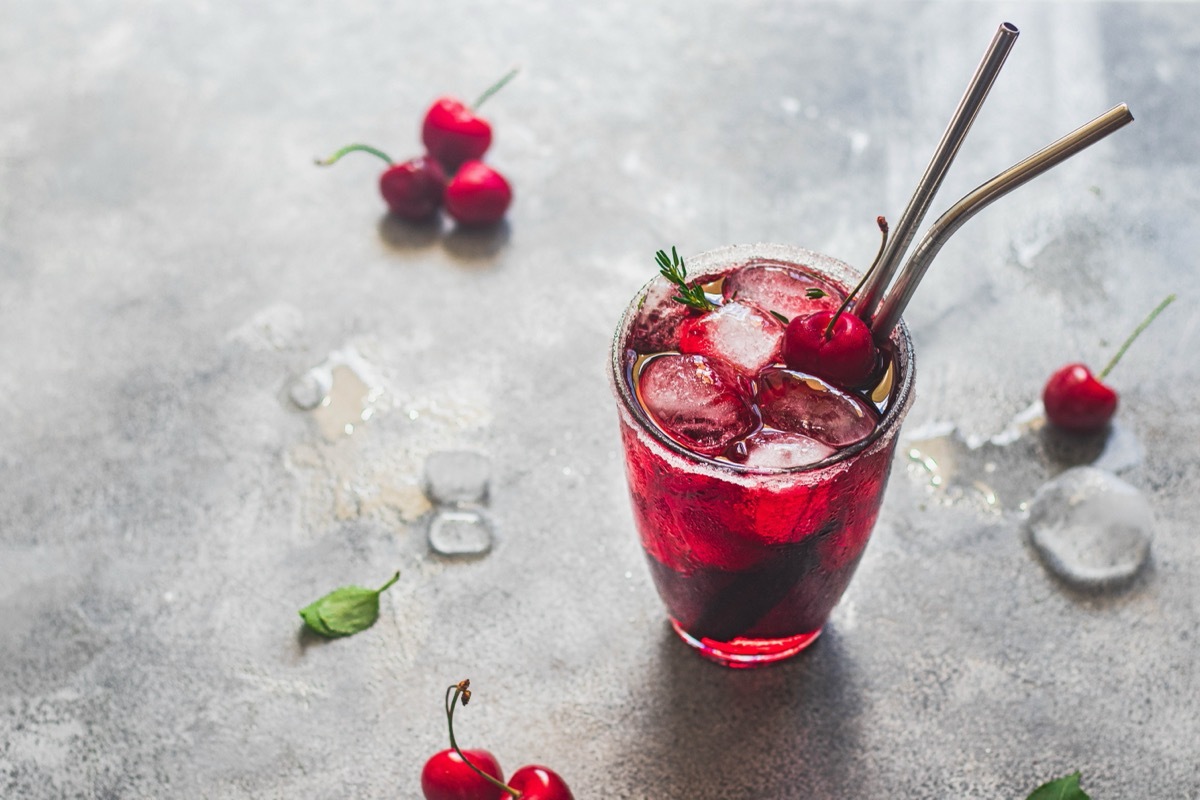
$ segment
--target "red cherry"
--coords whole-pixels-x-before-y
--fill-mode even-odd
[[[454,172],[465,162],[481,158],[492,142],[492,131],[489,123],[458,99],[450,97],[442,97],[435,101],[426,113],[422,128],[422,140],[431,155],[440,161],[448,172]]]
[[[877,355],[870,329],[857,317],[850,313],[838,314],[828,337],[826,333],[836,312],[821,311],[816,313],[795,318],[788,324],[783,341],[783,359],[790,369],[811,374],[841,387],[856,387],[867,383],[876,367]]]
[[[510,787],[518,791],[522,800],[574,800],[574,796],[563,779],[553,771],[539,765],[528,765],[520,768],[512,775],[508,783]]]
[[[468,161],[462,165],[446,187],[445,196],[446,210],[458,223],[466,225],[485,225],[495,223],[502,219],[512,200],[513,193],[509,183],[499,172],[479,161]]]
[[[442,202],[446,181],[445,173],[437,161],[428,156],[421,156],[390,167],[381,175],[379,183],[380,191],[392,213],[403,219],[415,221],[427,219],[436,213]]]
[[[504,793],[502,789],[488,782],[471,768],[453,749],[446,749],[435,754],[425,763],[421,776],[422,791],[426,800],[499,800]],[[503,774],[495,757],[486,750],[475,749],[462,751],[472,764],[503,783]]]
[[[1076,363],[1065,366],[1054,373],[1047,382],[1043,391],[1043,402],[1048,419],[1060,428],[1077,432],[1095,432],[1103,429],[1114,415],[1118,404],[1118,396],[1116,392],[1096,378],[1085,365]]]

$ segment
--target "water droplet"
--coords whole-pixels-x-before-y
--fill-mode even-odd
[[[304,374],[293,383],[289,390],[289,396],[298,408],[305,410],[311,410],[316,408],[326,401],[333,383],[331,371],[322,367],[316,367]]]
[[[481,555],[490,551],[493,539],[492,526],[487,517],[480,510],[466,510],[438,508],[429,521],[428,540],[431,548],[440,555],[453,556]]]
[[[353,434],[359,426],[372,418],[386,392],[375,370],[352,346],[331,353],[324,362],[314,367],[295,380],[288,390],[289,397],[297,407],[311,412],[324,437],[330,441]]]
[[[1110,473],[1087,466],[1069,469],[1040,488],[1030,505],[1027,533],[1033,546],[1048,569],[1071,586],[1086,590],[1110,590],[1124,587],[1138,574],[1148,558],[1153,519],[1151,506],[1143,493]]]
[[[928,485],[932,497],[942,504],[968,503],[990,513],[1001,513],[1014,509],[1021,510],[1042,484],[1052,476],[1068,468],[1088,464],[1114,472],[1127,470],[1139,464],[1144,454],[1141,444],[1129,429],[1115,422],[1107,432],[1089,436],[1068,434],[1047,425],[1040,401],[1017,414],[1001,432],[989,437],[965,437],[953,424],[939,423],[912,430],[905,438],[911,474]]]

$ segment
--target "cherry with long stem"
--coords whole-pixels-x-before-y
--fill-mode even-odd
[[[832,338],[834,327],[838,319],[846,310],[854,298],[878,268],[887,245],[889,233],[889,226],[884,216],[880,215],[877,219],[877,224],[881,232],[881,243],[873,262],[836,311],[826,327],[824,335],[826,340]]]
[[[445,699],[445,706],[450,744],[452,749],[456,752],[465,764],[490,784],[504,791],[514,798],[521,798],[521,793],[503,782],[496,779],[479,768],[469,760],[459,747],[456,741],[453,728],[453,713],[460,700],[463,706],[467,705],[471,696],[469,679],[465,679],[447,688]]]

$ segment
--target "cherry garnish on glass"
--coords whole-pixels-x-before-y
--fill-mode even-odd
[[[881,245],[873,263],[836,311],[823,311],[795,317],[788,323],[783,340],[783,359],[790,369],[811,374],[842,387],[850,388],[865,385],[875,372],[878,362],[878,354],[871,331],[859,316],[846,312],[854,298],[879,264],[888,240],[888,224],[883,216],[878,216],[877,223],[882,235]]]

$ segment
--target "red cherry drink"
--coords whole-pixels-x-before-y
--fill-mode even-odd
[[[635,521],[657,588],[680,638],[709,658],[729,666],[753,666],[790,657],[814,641],[854,573],[875,522],[888,477],[900,425],[913,397],[913,349],[903,322],[896,327],[868,386],[846,389],[786,367],[780,354],[786,318],[837,308],[859,275],[850,267],[826,256],[781,244],[726,247],[687,260],[688,285],[702,285],[716,309],[700,312],[675,301],[676,287],[657,276],[631,302],[616,333],[611,356],[611,377],[618,404],[627,475]]]

